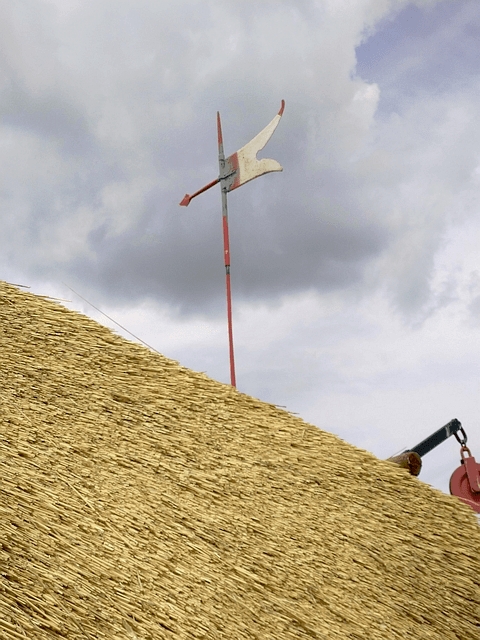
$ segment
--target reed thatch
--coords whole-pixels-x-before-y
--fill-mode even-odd
[[[55,303],[4,283],[0,285],[1,418],[0,423],[0,637],[9,639],[96,638],[127,640],[157,638],[354,639],[479,640],[480,531],[472,512],[457,499],[435,491],[396,466],[359,450],[283,411],[242,394],[118,336],[93,321]]]

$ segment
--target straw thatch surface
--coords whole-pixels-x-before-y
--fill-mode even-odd
[[[100,638],[128,640],[153,638],[358,639],[479,639],[480,532],[472,513],[455,498],[436,492],[398,468],[357,449],[283,411],[246,396],[119,337],[94,322],[59,305],[2,283],[0,287],[1,338],[0,481],[0,638]]]

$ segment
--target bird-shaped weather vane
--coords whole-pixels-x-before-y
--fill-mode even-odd
[[[231,385],[236,388],[235,362],[234,355],[232,311],[230,273],[230,257],[227,200],[227,193],[260,176],[270,172],[283,171],[282,166],[276,161],[272,159],[257,159],[257,153],[263,149],[275,130],[284,112],[285,103],[282,99],[280,110],[270,123],[249,142],[235,153],[225,158],[223,146],[223,138],[219,111],[217,115],[218,151],[219,167],[219,177],[206,185],[191,195],[186,194],[180,203],[181,206],[188,206],[192,199],[219,183],[221,186],[224,256],[226,275],[226,289]]]

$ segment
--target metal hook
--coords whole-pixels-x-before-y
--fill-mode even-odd
[[[459,437],[458,432],[455,432],[454,435],[457,440],[462,447],[466,445],[467,441],[467,435],[463,428],[463,426],[461,426],[458,431],[462,434],[462,438]]]

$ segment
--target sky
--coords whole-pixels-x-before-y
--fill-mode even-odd
[[[216,112],[221,112],[226,154],[233,153],[258,133],[286,102],[284,116],[262,155],[278,160],[285,170],[255,180],[228,195],[237,383],[239,391],[276,404],[382,458],[412,447],[456,416],[466,428],[472,453],[480,460],[479,396],[480,328],[480,127],[480,4],[475,0],[99,0],[0,0],[0,202],[1,208],[0,277],[53,297],[130,337],[98,309],[163,354],[227,384],[229,380],[220,195],[218,186],[198,197],[185,209],[178,202],[218,176]],[[449,477],[460,461],[458,443],[452,438],[424,457],[420,479],[448,493]]]

